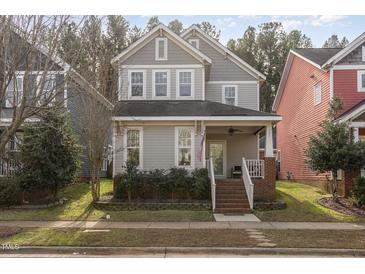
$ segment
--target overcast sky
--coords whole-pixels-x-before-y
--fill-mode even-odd
[[[250,25],[256,27],[260,24],[265,22],[276,21],[281,21],[286,31],[289,31],[293,29],[298,29],[300,30],[312,39],[314,47],[321,47],[324,41],[332,34],[338,34],[340,37],[345,36],[351,41],[365,31],[365,16],[334,16],[330,15],[316,16],[229,16],[183,16],[180,15],[176,16],[159,16],[159,19],[165,24],[177,18],[182,22],[185,28],[194,23],[198,23],[202,21],[208,21],[218,27],[221,31],[220,41],[224,44],[231,38],[235,38],[242,37],[244,30]],[[146,24],[150,16],[125,16],[132,26],[135,24],[140,27],[145,27]]]

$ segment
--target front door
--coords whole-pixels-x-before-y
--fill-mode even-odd
[[[217,177],[221,177],[225,178],[226,176],[226,141],[222,140],[219,140],[215,141],[208,141],[208,146],[209,155],[212,159],[213,161],[214,171],[214,175]]]

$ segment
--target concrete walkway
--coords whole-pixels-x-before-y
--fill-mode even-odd
[[[27,228],[71,228],[104,229],[127,228],[154,229],[277,229],[281,230],[290,229],[325,230],[365,230],[365,224],[324,222],[118,222],[96,221],[0,221],[0,226],[18,227]]]

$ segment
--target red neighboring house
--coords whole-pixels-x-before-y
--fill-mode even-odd
[[[312,48],[291,50],[288,56],[273,108],[283,119],[277,126],[277,147],[281,153],[279,178],[284,179],[288,178],[305,181],[324,181],[329,174],[317,174],[309,169],[305,162],[305,150],[310,137],[318,131],[320,122],[325,119],[331,98],[336,95],[343,101],[343,108],[336,120],[349,121],[353,132],[354,140],[365,139],[365,32],[356,39],[343,49]],[[340,174],[340,178],[345,182],[342,189],[343,194],[348,194],[352,179],[355,174]]]

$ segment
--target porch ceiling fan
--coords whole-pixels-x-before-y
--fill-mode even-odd
[[[231,125],[228,130],[228,134],[231,136],[236,132],[242,132],[242,130],[235,128],[234,129]]]

